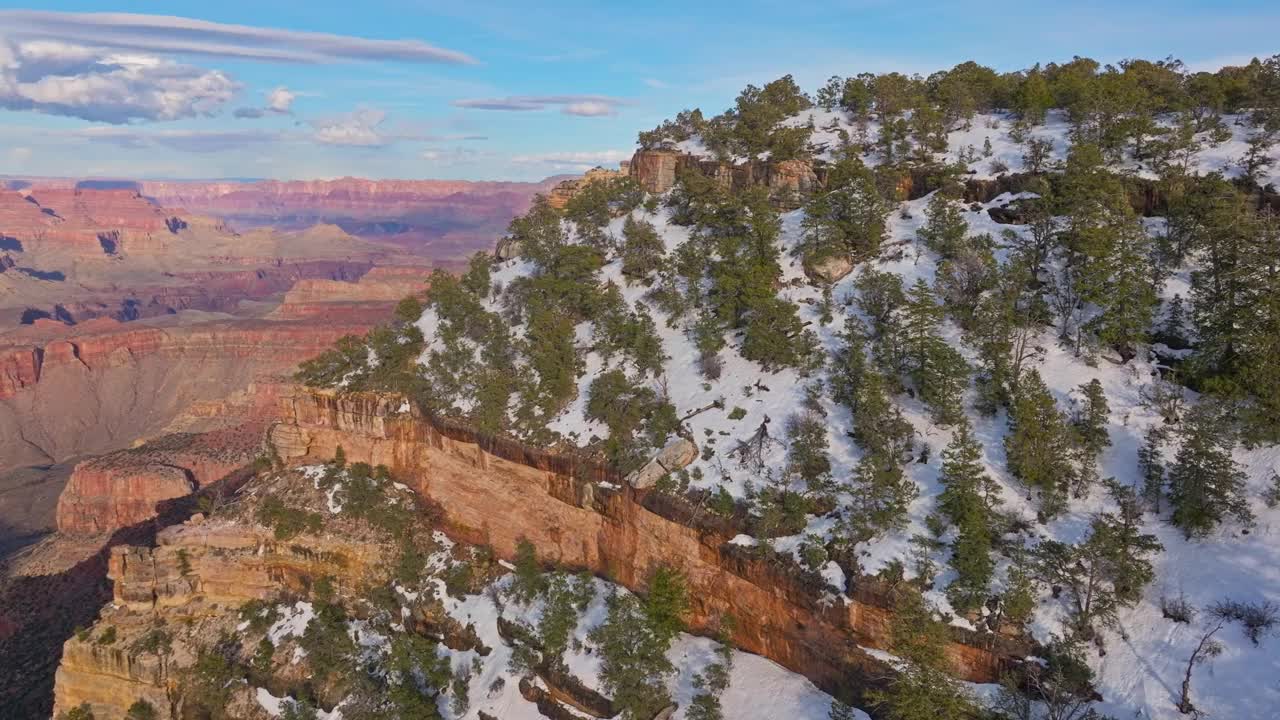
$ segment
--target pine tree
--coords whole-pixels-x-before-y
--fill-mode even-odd
[[[1162,449],[1167,439],[1167,432],[1162,426],[1152,426],[1146,433],[1142,447],[1138,451],[1139,470],[1142,478],[1141,493],[1144,500],[1157,515],[1161,509],[1161,502],[1164,496],[1166,483]]]
[[[922,278],[911,289],[904,309],[900,331],[901,341],[897,343],[904,348],[911,376],[924,402],[929,405],[935,420],[942,424],[951,424],[963,417],[962,395],[968,381],[968,368],[961,355],[938,335],[937,328],[944,311],[935,301],[931,290]]]
[[[939,190],[932,195],[925,211],[927,221],[917,232],[918,238],[931,250],[946,258],[955,257],[966,245],[966,239],[968,232],[968,226],[958,204],[954,202]]]
[[[1020,121],[1030,126],[1043,124],[1047,111],[1054,106],[1054,99],[1044,75],[1037,64],[1027,74],[1015,93],[1015,108],[1019,116]]]
[[[1247,445],[1280,443],[1280,364],[1275,361],[1280,355],[1280,221],[1268,208],[1259,215],[1252,242],[1247,246],[1244,256],[1246,299],[1250,311],[1245,320],[1244,335],[1241,341],[1243,360],[1240,381],[1250,397],[1241,410],[1244,440]]]
[[[1118,609],[1132,605],[1140,599],[1143,588],[1154,578],[1154,570],[1147,557],[1163,548],[1154,536],[1140,532],[1141,510],[1131,490],[1126,488],[1117,493],[1120,509],[1119,514],[1103,513],[1092,519],[1089,534],[1083,542],[1073,545],[1053,540],[1043,541],[1035,550],[1035,567],[1040,580],[1055,587],[1060,587],[1071,608],[1075,629],[1083,638],[1091,638],[1096,631],[1095,622],[1111,627],[1116,623]]]
[[[852,498],[847,514],[842,518],[841,532],[847,541],[855,545],[872,539],[892,529],[903,527],[911,504],[919,496],[919,488],[903,471],[900,463],[876,454],[868,453],[860,460],[846,489]]]
[[[1105,392],[1099,380],[1094,379],[1079,386],[1081,397],[1072,418],[1072,428],[1075,433],[1076,453],[1078,465],[1075,481],[1075,491],[1077,496],[1083,496],[1087,494],[1089,487],[1097,478],[1097,458],[1103,450],[1111,445],[1109,434],[1107,429],[1109,410]]]
[[[1039,493],[1041,515],[1050,519],[1064,508],[1067,493],[1073,482],[1075,471],[1069,460],[1071,448],[1070,435],[1066,421],[1037,371],[1032,370],[1024,374],[1016,389],[1009,415],[1010,430],[1004,440],[1009,470],[1027,486]]]
[[[803,482],[810,494],[822,495],[830,491],[832,485],[831,466],[828,449],[826,413],[821,404],[821,385],[807,387],[801,411],[790,416],[786,427],[788,451],[787,474]]]
[[[810,363],[816,351],[817,341],[811,330],[806,329],[799,317],[795,305],[783,299],[775,297],[761,301],[749,313],[740,352],[745,359],[757,362],[767,371],[775,371],[784,367],[800,367]]]
[[[874,175],[856,156],[839,160],[830,172],[827,192],[814,195],[805,207],[805,216],[802,224],[804,235],[796,250],[804,260],[807,267],[817,266],[832,258],[842,258],[855,262],[875,256],[886,234],[886,220],[891,208],[877,189]]]
[[[967,423],[962,423],[944,452],[940,479],[944,489],[938,500],[939,510],[956,529],[956,536],[951,546],[952,555],[950,565],[959,575],[947,588],[948,599],[957,611],[964,612],[977,608],[986,600],[995,564],[991,557],[994,534],[993,528],[995,507],[1000,504],[998,485],[984,471],[981,464],[981,448]]]
[[[883,716],[892,720],[966,720],[976,714],[977,708],[966,690],[949,675],[944,648],[948,638],[947,627],[916,592],[909,590],[899,593],[890,627],[890,651],[906,663],[889,682],[886,690],[875,690],[867,693],[868,700]]]
[[[1172,510],[1172,522],[1189,538],[1205,537],[1230,516],[1246,526],[1252,523],[1253,515],[1245,494],[1246,475],[1232,457],[1235,441],[1231,418],[1225,408],[1207,400],[1191,408],[1178,431],[1182,443],[1168,475],[1169,499]]]

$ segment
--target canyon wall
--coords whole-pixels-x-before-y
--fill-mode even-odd
[[[500,557],[512,558],[520,538],[531,540],[545,561],[591,570],[633,589],[643,589],[653,569],[666,563],[679,567],[688,578],[692,629],[707,632],[723,614],[735,617],[734,643],[805,675],[827,691],[851,698],[886,676],[885,668],[862,648],[885,648],[893,604],[891,592],[871,579],[855,579],[848,602],[790,570],[728,542],[739,531],[702,516],[675,498],[630,488],[607,469],[569,457],[552,455],[474,433],[464,427],[427,418],[398,398],[365,394],[345,395],[301,389],[281,395],[281,420],[270,433],[277,450],[286,459],[328,460],[341,445],[349,460],[383,464],[441,508],[448,531],[462,540],[490,545]],[[957,632],[947,651],[957,676],[990,683],[1027,650],[1000,636]]]
[[[119,323],[97,320],[71,329],[72,334],[42,343],[20,344],[0,348],[0,467],[52,464],[79,455],[115,450],[140,438],[157,436],[190,405],[220,400],[251,385],[258,377],[290,371],[299,361],[329,349],[343,335],[364,333],[372,322],[351,323],[302,321],[218,320],[180,324]]]

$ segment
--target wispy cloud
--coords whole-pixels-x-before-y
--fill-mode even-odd
[[[93,127],[77,131],[71,135],[93,142],[106,143],[129,149],[144,149],[161,147],[185,152],[202,153],[222,152],[267,143],[276,143],[288,138],[283,133],[258,131],[141,130],[129,127]]]
[[[534,154],[518,155],[511,158],[512,163],[528,165],[545,165],[553,167],[581,169],[604,165],[616,164],[631,157],[632,152],[625,150],[606,150],[602,151],[568,152],[555,152]]]
[[[490,98],[472,98],[455,100],[452,104],[456,107],[468,109],[523,112],[545,110],[551,107],[560,107],[563,114],[590,117],[608,116],[616,114],[619,107],[629,104],[625,100],[611,96],[597,95],[528,95]]]
[[[0,11],[0,33],[12,37],[58,40],[111,48],[297,63],[322,63],[365,60],[422,63],[474,64],[478,61],[464,52],[435,46],[418,40],[390,40],[221,23],[171,16],[124,13],[70,13],[21,9]]]
[[[666,89],[670,87],[668,83],[658,79],[652,78],[645,78],[641,80],[645,86],[655,89]]]

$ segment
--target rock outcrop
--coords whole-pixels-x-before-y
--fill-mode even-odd
[[[613,170],[597,167],[587,171],[582,177],[565,180],[556,185],[547,195],[547,201],[550,206],[562,210],[574,196],[583,188],[592,183],[625,177],[629,175],[629,163],[623,161],[619,170]]]
[[[258,418],[241,426],[200,434],[178,434],[166,436],[137,448],[119,451],[79,463],[59,497],[56,516],[58,530],[63,533],[92,534],[114,531],[155,517],[157,504],[183,497],[251,463],[259,455],[265,422]]]
[[[710,630],[717,618],[730,613],[737,621],[733,639],[740,647],[765,656],[840,695],[853,698],[883,675],[884,668],[861,647],[885,647],[893,604],[891,592],[870,578],[854,579],[848,604],[835,600],[822,583],[729,542],[741,529],[716,520],[672,497],[630,487],[608,469],[571,456],[557,456],[484,435],[446,421],[429,419],[396,397],[365,394],[345,395],[301,389],[282,396],[282,420],[270,433],[277,451],[288,460],[327,459],[341,446],[349,460],[386,465],[442,510],[448,531],[463,541],[491,546],[500,557],[512,558],[522,537],[531,540],[547,561],[588,569],[633,589],[643,589],[654,567],[674,562],[687,577],[692,601],[690,624],[695,630]],[[1026,652],[1001,636],[959,632],[946,651],[957,676],[988,683]]]
[[[714,180],[724,187],[738,189],[756,185],[768,187],[772,201],[782,207],[796,207],[809,194],[823,185],[825,178],[824,170],[808,161],[800,160],[773,161],[767,160],[748,160],[738,163],[715,160],[673,150],[638,150],[628,165],[630,174],[644,190],[653,193],[664,193],[673,188],[681,172],[698,172]]]

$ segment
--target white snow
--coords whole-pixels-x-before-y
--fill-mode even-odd
[[[1105,656],[1090,648],[1088,660],[1097,673],[1102,711],[1118,717],[1172,720],[1183,717],[1175,707],[1183,670],[1203,628],[1202,620],[1189,627],[1160,617],[1160,596],[1184,594],[1199,609],[1228,597],[1243,601],[1280,600],[1280,509],[1267,509],[1258,498],[1274,472],[1280,472],[1280,448],[1268,447],[1235,452],[1250,478],[1250,497],[1258,525],[1247,534],[1231,523],[1207,540],[1188,542],[1162,517],[1147,515],[1144,527],[1165,545],[1155,560],[1158,578],[1137,606],[1120,612],[1120,631],[1104,630]],[[700,457],[689,467],[695,487],[723,488],[735,497],[745,497],[747,481],[759,482],[727,455],[734,445],[767,422],[772,437],[782,440],[784,420],[798,408],[807,382],[793,369],[768,374],[736,353],[737,338],[729,335],[721,378],[707,381],[697,371],[698,352],[681,327],[670,327],[668,317],[650,305],[668,360],[664,377],[653,385],[665,391],[681,416],[717,402],[724,407],[695,414],[685,424],[700,447],[713,450],[710,460]],[[1112,444],[1100,457],[1099,474],[1131,485],[1138,482],[1137,453],[1147,428],[1163,420],[1142,402],[1143,392],[1158,378],[1156,361],[1143,355],[1121,366],[1104,355],[1090,361],[1060,346],[1051,328],[1035,341],[1041,352],[1034,363],[1063,410],[1069,409],[1077,386],[1097,378],[1104,387],[1111,410],[1108,431]],[[1218,634],[1226,649],[1220,657],[1194,670],[1193,699],[1201,711],[1218,718],[1270,718],[1280,701],[1280,637],[1267,637],[1255,648],[1235,626]],[[1004,412],[988,417],[973,411],[968,397],[969,419],[984,449],[984,467],[1000,486],[1004,510],[1031,523],[1030,543],[1049,538],[1073,543],[1083,538],[1091,516],[1114,505],[1100,487],[1084,499],[1072,499],[1068,512],[1048,525],[1035,525],[1035,503],[1006,469],[1003,440],[1008,428]],[[924,405],[902,394],[896,401],[931,451],[928,463],[910,463],[904,470],[921,492],[909,510],[908,525],[860,548],[863,571],[874,573],[908,557],[912,535],[929,535],[925,520],[935,508],[942,450],[951,439],[952,429],[935,425]],[[732,689],[725,695],[726,717],[826,717],[826,706],[802,680],[759,658],[738,654]],[[836,349],[844,314],[856,312],[855,272],[832,287],[837,319],[826,327],[819,323],[820,289],[805,283],[803,269],[790,252],[802,235],[802,210],[782,215],[782,297],[794,302],[827,351]],[[473,706],[502,717],[526,717],[513,683],[491,697],[485,695],[505,662],[503,645],[496,640],[496,610],[487,599],[446,600],[452,615],[472,624],[495,653],[472,681]],[[885,250],[872,267],[899,275],[907,288],[919,278],[934,282],[938,258],[915,240],[929,197],[902,203],[890,216]],[[974,178],[994,177],[994,160],[1021,171],[1023,147],[1010,138],[1011,118],[998,114],[975,116],[969,128],[950,133],[947,157],[954,160],[971,145],[980,155],[968,168]],[[623,361],[588,353],[577,400],[553,422],[552,428],[582,445],[607,429],[583,417],[587,387],[596,374]],[[849,411],[824,399],[833,476],[848,478],[862,453],[848,435],[853,426]],[[1216,146],[1208,140],[1195,159],[1195,170],[1239,173],[1233,162],[1243,153],[1247,129],[1228,116],[1233,138]],[[860,131],[843,113],[811,110],[788,122],[813,122],[820,157],[830,157],[843,132],[853,135]],[[1027,196],[1005,194],[973,212],[963,212],[972,234],[1027,233],[1027,227],[997,224],[985,211]],[[1041,641],[1063,631],[1064,607],[1045,593],[1029,629]],[[1069,147],[1067,119],[1057,111],[1031,133],[1051,142],[1053,161],[1063,160]],[[653,223],[670,251],[689,238],[689,229],[672,224],[666,208],[636,215]],[[805,533],[829,538],[833,521],[812,516],[802,534],[771,541],[776,550],[795,553]],[[601,270],[600,281],[618,283],[627,302],[635,306],[648,288],[627,284],[616,258]],[[952,577],[945,549],[934,558],[940,569],[928,598],[943,611],[951,611],[943,590]],[[708,641],[682,637],[672,652],[684,662],[710,656]],[[568,659],[572,671],[594,688],[598,682],[597,659],[575,654]],[[492,278],[504,286],[533,269],[519,259],[497,265]],[[1162,296],[1190,298],[1189,271],[1183,267],[1164,283]],[[845,590],[846,577],[833,562],[820,571],[835,593]],[[962,343],[959,329],[947,322],[942,334],[972,362],[973,351]],[[766,454],[765,467],[783,467],[787,448],[779,441]],[[577,631],[579,636],[603,616],[599,596]],[[418,324],[431,343],[437,320],[429,309]],[[582,322],[576,330],[580,346],[591,346],[591,324]],[[507,612],[536,623],[538,609],[507,608]],[[1002,558],[993,590],[1000,591],[1008,562]],[[1148,233],[1163,232],[1161,219],[1146,219]],[[616,218],[606,230],[619,237],[625,218]],[[1128,162],[1125,169],[1147,176],[1150,169]],[[750,546],[758,541],[741,534],[730,542]],[[681,143],[686,152],[702,151],[700,141]],[[1265,181],[1280,182],[1279,162]],[[991,157],[980,157],[986,139],[991,140]],[[873,121],[866,130],[873,139],[878,129]]]

